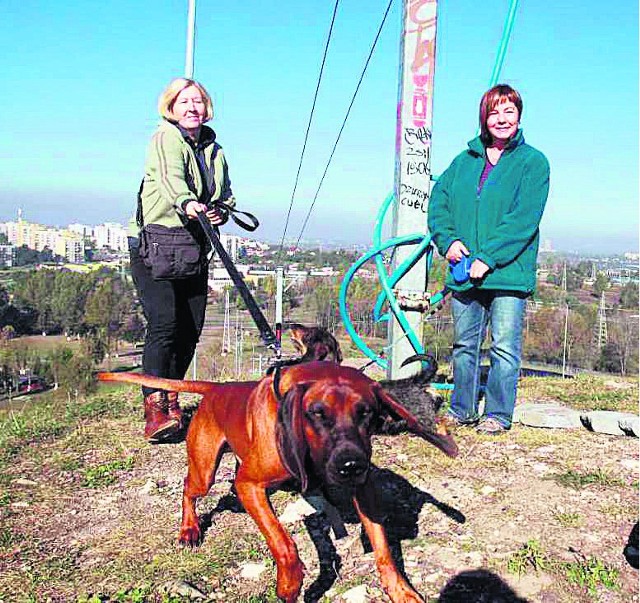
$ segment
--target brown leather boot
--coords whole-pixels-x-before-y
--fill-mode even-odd
[[[156,442],[176,432],[180,427],[180,422],[168,415],[167,408],[168,404],[167,399],[166,392],[162,391],[157,391],[144,397],[144,403],[146,426],[145,424],[144,437],[151,442]]]
[[[173,419],[177,420],[180,427],[182,426],[182,417],[183,413],[178,403],[178,392],[167,392],[167,400],[168,416]]]

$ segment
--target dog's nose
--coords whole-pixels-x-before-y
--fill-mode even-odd
[[[362,460],[354,459],[346,459],[337,464],[337,470],[341,477],[348,478],[353,478],[358,477],[365,473],[369,465]]]

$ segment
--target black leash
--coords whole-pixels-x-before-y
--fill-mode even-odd
[[[265,346],[273,349],[279,357],[280,342],[255,301],[242,277],[221,242],[217,230],[212,225],[204,212],[198,212],[197,217],[203,230],[219,257],[242,298],[258,329],[262,340]],[[248,231],[254,231],[259,225],[258,221],[253,215],[246,212],[242,212],[217,203],[216,208],[228,219],[229,214],[236,224]],[[251,223],[245,222],[234,214],[241,214],[249,219]]]

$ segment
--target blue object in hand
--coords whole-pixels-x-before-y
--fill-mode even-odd
[[[463,256],[460,260],[456,262],[451,260],[449,264],[452,276],[456,284],[460,284],[464,283],[469,280],[469,276],[471,264],[470,258],[467,256]]]

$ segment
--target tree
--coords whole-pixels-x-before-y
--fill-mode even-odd
[[[85,309],[84,321],[88,328],[95,334],[99,334],[105,342],[107,352],[111,351],[112,338],[118,334],[126,316],[133,305],[130,291],[116,275],[112,274],[99,282],[94,290],[88,296]]]
[[[606,274],[603,272],[597,272],[596,279],[594,284],[592,290],[594,294],[597,298],[600,298],[603,292],[608,288],[609,284]]]
[[[636,310],[637,312],[639,305],[639,286],[637,282],[629,282],[625,284],[620,293],[619,304],[621,308],[625,309]]]

